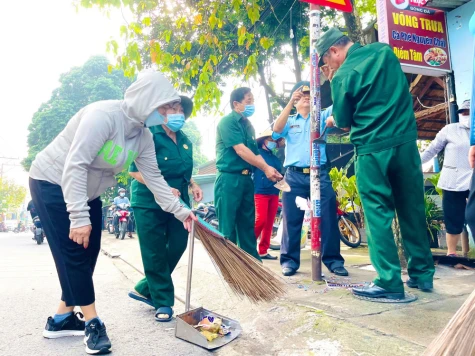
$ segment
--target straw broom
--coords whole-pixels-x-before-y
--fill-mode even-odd
[[[475,355],[475,289],[469,297],[452,318],[447,325],[431,344],[429,346],[423,355],[428,356],[470,356]]]
[[[263,264],[230,241],[225,239],[223,235],[208,223],[199,218],[195,226],[195,234],[201,241],[216,268],[230,288],[236,295],[246,297],[252,302],[271,301],[284,294],[284,284],[276,275],[266,268]]]

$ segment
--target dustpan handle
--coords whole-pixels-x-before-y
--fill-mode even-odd
[[[194,245],[195,225],[195,221],[192,221],[191,233],[189,235],[189,252],[188,267],[187,282],[186,291],[185,308],[185,312],[188,312],[190,309],[191,289],[192,273],[193,258],[194,250]]]

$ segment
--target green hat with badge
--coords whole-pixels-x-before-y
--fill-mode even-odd
[[[290,95],[291,98],[293,94],[297,89],[299,89],[301,86],[301,90],[303,93],[307,93],[310,94],[310,82],[308,81],[301,81],[297,83],[296,83],[292,89]]]
[[[318,67],[320,67],[324,65],[323,59],[323,55],[340,39],[346,35],[336,28],[331,28],[321,36],[317,42],[316,47],[317,52],[319,56],[319,60]]]

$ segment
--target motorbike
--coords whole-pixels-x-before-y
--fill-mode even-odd
[[[0,222],[0,232],[8,232],[8,230],[4,222]]]
[[[361,235],[356,223],[354,219],[354,214],[351,218],[348,213],[339,208],[338,202],[337,205],[337,217],[338,225],[340,232],[340,240],[348,246],[354,248],[360,246],[361,242]]]
[[[340,240],[346,245],[353,248],[360,246],[361,242],[361,235],[353,216],[340,209],[337,202],[337,212],[336,210],[338,226],[340,231]],[[282,204],[283,203],[279,202],[279,206],[277,214],[275,218],[273,230],[273,237],[271,240],[270,249],[275,250],[280,250],[280,241],[278,231],[281,225],[282,221]]]
[[[118,229],[114,229],[116,239],[120,239],[123,240],[127,231],[130,215],[130,213],[128,209],[131,205],[124,203],[118,206],[118,208],[115,213],[118,218]]]
[[[34,226],[33,230],[34,236],[33,240],[35,240],[38,245],[42,244],[44,241],[45,236],[44,231],[42,228],[42,225],[40,220],[38,216],[37,216],[33,218],[33,222]]]
[[[25,226],[23,225],[20,227],[16,227],[13,231],[14,233],[25,232],[26,230]]]
[[[111,206],[108,211],[107,219],[106,228],[109,234],[114,234],[114,210]]]
[[[193,210],[194,214],[196,215],[202,219],[207,222],[215,228],[218,229],[218,221],[215,208],[212,204],[207,206],[203,204],[200,204],[197,209]]]

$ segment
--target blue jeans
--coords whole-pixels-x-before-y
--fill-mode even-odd
[[[283,208],[283,230],[280,261],[282,268],[289,267],[298,270],[300,266],[300,242],[302,225],[305,212],[296,206],[295,197],[310,198],[310,175],[288,170],[286,171],[285,180],[291,188],[291,192],[284,192],[282,198]],[[344,260],[340,253],[340,234],[337,222],[336,205],[336,196],[331,184],[327,169],[320,172],[321,188],[321,209],[322,213],[321,222],[322,250],[322,260],[326,267],[331,271],[344,265]]]

